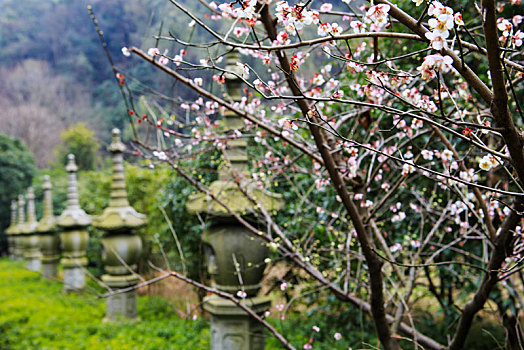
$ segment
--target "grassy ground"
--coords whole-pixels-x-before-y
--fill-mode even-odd
[[[205,349],[209,347],[209,325],[200,317],[196,320],[186,320],[175,314],[171,305],[163,299],[142,297],[138,298],[138,306],[141,322],[125,322],[117,324],[100,323],[105,311],[104,300],[98,299],[93,294],[67,295],[61,293],[62,286],[59,282],[47,281],[34,272],[26,271],[21,263],[0,259],[0,349],[6,350],[25,349],[70,349],[74,350],[89,349]]]
[[[0,259],[0,350],[49,350],[62,349],[66,350],[101,349],[119,350],[162,349],[209,349],[210,334],[208,321],[199,316],[196,320],[182,318],[175,310],[172,303],[162,297],[138,297],[139,322],[122,321],[114,324],[101,322],[105,312],[105,302],[92,293],[76,294],[62,294],[62,283],[44,279],[39,274],[25,270],[23,262],[15,262],[5,259]],[[296,315],[282,324],[278,318],[270,320],[297,348],[301,348],[313,336],[312,325],[319,324],[319,320],[309,319]],[[347,349],[349,344],[345,341],[335,342],[331,331],[327,332],[325,340],[316,339],[314,349]],[[279,341],[268,336],[266,350],[282,349]],[[96,285],[90,281],[89,290],[96,289]]]
[[[210,332],[208,321],[199,315],[196,320],[181,318],[173,303],[161,297],[138,297],[139,322],[101,323],[105,313],[104,300],[91,293],[77,294],[63,294],[61,282],[46,280],[36,273],[25,270],[23,263],[0,259],[0,350],[51,350],[59,349],[68,350],[99,349],[120,350],[163,349],[209,349]],[[378,349],[379,345],[370,321],[357,316],[356,310],[343,308],[334,313],[332,306],[325,315],[319,305],[314,312],[295,311],[288,314],[285,321],[281,321],[276,313],[269,321],[299,350],[308,342],[313,343],[313,348],[319,350],[348,349]],[[498,327],[490,326],[489,320],[475,323],[465,349],[478,350],[499,349],[504,340],[504,331]],[[440,325],[435,317],[426,320],[422,317],[417,322],[424,332],[445,343],[446,325]],[[266,350],[280,349],[281,345],[275,338],[267,336]],[[334,340],[335,332],[341,333],[342,339]],[[412,344],[405,342],[404,349],[413,348]],[[312,327],[319,325],[320,332],[313,332]],[[89,289],[97,287],[94,283]]]

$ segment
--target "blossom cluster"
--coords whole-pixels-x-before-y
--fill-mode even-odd
[[[502,18],[497,19],[497,28],[502,34],[499,40],[502,44],[506,44],[509,39],[510,45],[514,48],[522,46],[524,38],[524,33],[520,30],[515,31],[515,29],[518,25],[522,23],[524,17],[520,15],[515,15],[510,22],[508,19]]]
[[[454,10],[449,7],[444,5],[437,1],[433,1],[429,6],[428,11],[428,15],[433,17],[427,23],[432,31],[425,34],[426,38],[430,41],[432,48],[436,50],[441,50],[444,48],[448,48],[447,39],[450,35],[450,31],[454,28],[455,23],[459,26],[464,24],[460,13],[454,14]]]
[[[287,1],[281,1],[277,3],[276,10],[276,16],[279,23],[283,25],[287,33],[292,35],[296,35],[297,30],[300,31],[306,26],[319,23],[319,13],[313,10],[309,10],[305,8],[299,4],[293,6],[289,5]]]
[[[229,3],[225,3],[218,5],[218,9],[222,11],[223,16],[230,16],[236,18],[240,18],[248,20],[252,20],[256,19],[257,14],[256,9],[257,0],[243,0],[239,1],[240,7],[232,6],[237,2]]]

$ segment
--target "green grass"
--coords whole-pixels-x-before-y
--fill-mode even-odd
[[[49,350],[61,349],[65,350],[102,349],[116,350],[167,349],[210,349],[210,333],[208,321],[200,316],[197,320],[181,319],[170,302],[159,297],[138,297],[139,322],[122,321],[117,323],[101,323],[105,313],[105,301],[90,293],[79,294],[62,294],[62,283],[46,280],[36,273],[24,270],[23,263],[0,259],[0,350]],[[314,349],[322,350],[343,349],[376,349],[379,345],[371,321],[366,318],[360,319],[355,311],[346,306],[339,308],[317,306],[315,311],[305,312],[291,311],[283,322],[275,315],[269,320],[298,350],[306,343],[312,341]],[[497,343],[504,344],[504,332],[500,327],[494,326],[487,319],[475,323],[465,349],[498,349]],[[429,319],[417,321],[422,331],[445,343],[443,337],[447,334],[446,325],[438,322],[438,318],[428,315]],[[266,350],[282,349],[278,340],[267,335]],[[336,341],[333,336],[336,331],[342,333],[342,340]],[[320,326],[320,332],[316,333],[312,329],[313,324]],[[403,348],[414,348],[411,343],[405,342]],[[89,290],[97,287],[93,282]]]
[[[0,259],[0,349],[6,350],[25,349],[70,349],[74,350],[89,349],[117,349],[121,350],[134,349],[209,349],[209,327],[206,321],[200,318],[195,321],[183,319],[173,312],[173,307],[165,300],[158,298],[138,297],[138,308],[141,322],[101,323],[105,313],[105,302],[92,294],[62,294],[62,284],[41,278],[38,274],[25,270],[22,263]]]
[[[122,321],[117,323],[101,323],[105,313],[105,302],[92,293],[76,294],[62,294],[62,283],[44,279],[38,274],[24,269],[24,263],[0,258],[0,350],[31,349],[69,349],[73,350],[92,349],[116,349],[121,350],[134,349],[209,349],[210,333],[208,321],[201,317],[196,320],[182,319],[167,300],[157,297],[138,297],[139,322]],[[347,349],[349,343],[344,340],[337,342],[333,339],[333,334],[319,318],[310,318],[298,313],[283,322],[276,318],[269,321],[290,340],[297,348],[301,348],[310,337],[314,337],[315,349]],[[282,349],[280,342],[275,338],[268,336],[266,350]],[[311,327],[318,323],[323,329],[321,333],[313,334]],[[98,286],[89,282],[89,291]]]

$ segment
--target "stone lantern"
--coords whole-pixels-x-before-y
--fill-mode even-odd
[[[142,242],[139,236],[135,234],[134,230],[146,224],[146,216],[139,213],[129,204],[125,186],[123,159],[123,153],[125,146],[120,139],[120,132],[117,128],[112,130],[113,141],[107,149],[112,153],[113,169],[110,200],[109,205],[102,214],[94,218],[93,226],[104,231],[104,236],[102,240],[103,249],[102,254],[106,274],[102,276],[102,281],[112,289],[122,289],[138,284],[139,279],[135,273],[142,248]],[[132,290],[127,292],[109,296],[106,301],[106,321],[114,321],[120,316],[133,319],[137,316],[136,301],[136,292]]]
[[[32,187],[29,186],[27,196],[27,217],[26,222],[21,231],[20,231],[23,237],[24,245],[24,257],[26,261],[26,267],[28,270],[38,272],[41,268],[41,259],[42,255],[40,249],[40,242],[38,233],[36,230],[38,223],[36,219],[35,208],[35,203],[34,201],[35,197],[34,192]]]
[[[62,230],[60,233],[60,238],[62,254],[62,258],[60,262],[64,268],[64,292],[79,291],[85,287],[85,266],[87,266],[88,260],[86,256],[86,249],[89,236],[87,229],[92,222],[92,218],[82,210],[79,204],[76,174],[77,168],[74,155],[69,153],[66,169],[69,174],[67,198],[67,203],[66,208],[57,219],[57,224]]]
[[[14,255],[16,260],[24,260],[24,254],[25,248],[24,243],[24,238],[21,234],[25,224],[25,201],[23,195],[18,195],[18,216],[17,225],[13,233],[14,237]]]
[[[43,187],[44,191],[43,216],[39,222],[36,230],[40,235],[40,245],[42,256],[42,276],[49,278],[56,278],[57,276],[58,261],[60,260],[60,255],[59,251],[60,247],[60,240],[57,231],[56,219],[53,214],[53,207],[51,189],[52,187],[49,175],[45,175]]]
[[[14,260],[15,254],[15,235],[17,231],[17,204],[15,200],[14,200],[12,201],[11,202],[11,218],[9,227],[7,228],[5,232],[7,236],[8,242],[8,249],[9,257]]]
[[[269,298],[257,296],[269,252],[265,241],[253,234],[233,217],[227,210],[206,194],[198,194],[190,197],[187,207],[190,213],[205,213],[212,218],[212,224],[203,234],[206,264],[208,272],[212,278],[214,287],[242,298],[245,305],[260,315],[269,309],[271,302]],[[253,214],[257,208],[240,190],[239,185],[265,209],[271,211],[280,209],[283,204],[280,196],[259,188],[251,179],[248,169],[247,143],[244,138],[229,139],[223,157],[229,162],[223,162],[219,170],[219,178],[209,186],[209,190],[235,212],[241,215],[253,225],[258,226]],[[212,342],[211,349],[246,350],[264,349],[265,345],[264,327],[231,301],[217,296],[206,296],[204,300],[204,309],[211,314],[211,332]],[[227,57],[226,70],[237,74],[226,73],[225,78],[229,96],[235,102],[239,102],[241,98],[242,70],[237,53],[233,52]],[[244,120],[231,111],[226,111],[223,122],[225,130],[231,134],[244,126]]]

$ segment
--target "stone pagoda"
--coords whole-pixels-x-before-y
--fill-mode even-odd
[[[134,286],[140,281],[136,273],[138,261],[142,250],[142,242],[139,236],[135,234],[134,230],[146,224],[146,216],[139,213],[129,204],[125,185],[123,159],[123,154],[125,146],[120,139],[120,132],[117,128],[112,130],[113,141],[107,149],[112,153],[113,169],[110,200],[109,205],[100,216],[95,217],[93,226],[105,232],[102,240],[103,248],[102,257],[106,273],[101,280],[112,289],[122,289]],[[106,321],[115,321],[119,316],[132,319],[137,317],[136,300],[135,290],[109,296],[106,301]]]
[[[87,266],[88,260],[86,256],[86,249],[89,236],[87,229],[93,220],[90,215],[86,214],[79,204],[76,173],[78,168],[75,163],[75,158],[73,154],[69,154],[66,169],[69,174],[68,184],[67,201],[66,208],[57,219],[57,224],[62,230],[60,233],[60,238],[62,254],[62,258],[60,262],[64,268],[64,292],[79,291],[84,289],[85,285],[85,266]]]
[[[23,239],[25,249],[24,250],[24,257],[26,261],[26,267],[28,270],[38,272],[41,268],[41,259],[42,255],[40,249],[40,242],[38,233],[36,230],[38,223],[36,219],[35,208],[35,203],[34,201],[35,197],[34,192],[32,187],[29,187],[27,191],[27,218],[25,224],[20,232],[24,238]]]
[[[211,217],[212,223],[203,234],[207,270],[213,280],[213,286],[219,290],[233,294],[242,299],[247,306],[260,315],[269,309],[271,303],[269,298],[257,296],[265,267],[265,260],[269,253],[266,243],[236,220],[225,208],[204,193],[191,196],[187,205],[188,211],[195,213],[204,213]],[[223,161],[219,169],[219,179],[210,184],[209,189],[211,193],[253,225],[258,226],[255,220],[256,205],[241,191],[240,187],[268,211],[279,210],[283,204],[280,196],[258,188],[251,178],[248,168],[247,143],[244,138],[230,138],[223,153]],[[204,298],[204,309],[211,314],[211,332],[212,342],[211,349],[247,350],[264,349],[265,345],[264,327],[230,300],[213,295]],[[242,67],[238,64],[239,60],[238,53],[232,51],[227,58],[225,79],[229,97],[234,102],[241,101]],[[224,116],[223,125],[226,132],[232,135],[234,131],[243,128],[244,124],[243,118],[228,110]]]
[[[52,195],[51,191],[52,187],[49,175],[45,175],[43,187],[44,192],[43,215],[37,226],[36,230],[40,235],[40,245],[42,256],[42,276],[49,278],[56,278],[57,276],[58,263],[60,259],[60,240],[58,236],[56,220],[53,214],[53,208]]]
[[[16,258],[15,257],[15,235],[17,231],[17,225],[18,227],[17,218],[17,204],[15,200],[11,200],[11,218],[9,227],[5,230],[6,236],[7,234],[8,244],[8,249],[9,257],[12,259]]]

